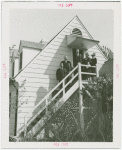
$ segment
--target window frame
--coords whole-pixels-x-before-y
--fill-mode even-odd
[[[15,67],[15,61],[13,61],[12,64],[12,77],[14,77]]]
[[[23,58],[23,51],[21,51],[19,59],[19,72],[22,68]]]

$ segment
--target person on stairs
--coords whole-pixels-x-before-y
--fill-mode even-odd
[[[73,69],[72,64],[71,66],[71,62],[68,62],[68,70],[67,74],[69,74]],[[73,73],[70,75],[69,76],[67,79],[66,83],[67,83],[72,79],[73,75]],[[72,82],[68,85],[68,89],[72,86]]]
[[[82,57],[79,51],[79,49],[77,49],[76,52],[76,57],[74,63],[74,67],[76,67],[77,66],[79,62],[82,63]]]
[[[82,62],[82,57],[79,51],[79,49],[77,49],[76,52],[76,56],[74,60],[74,67],[76,67],[80,61],[81,64]],[[78,73],[78,69],[74,71],[74,75],[76,75]],[[76,82],[78,79],[78,75],[75,79]]]
[[[66,56],[64,56],[64,61],[60,62],[64,64],[63,65],[64,69],[68,72],[68,63],[72,63],[69,61],[68,62],[68,57]]]
[[[61,68],[57,69],[56,74],[57,79],[60,83],[66,75],[67,73],[66,68],[65,70],[63,62],[60,63],[60,67]],[[62,89],[62,83],[60,86],[60,89]]]
[[[86,65],[90,65],[91,63],[91,58],[89,57],[89,53],[87,51],[86,56],[83,60],[83,64]],[[83,68],[83,72],[84,72],[88,73],[86,72],[90,73],[91,71],[90,70],[90,66],[86,67],[88,66],[84,66]],[[90,75],[84,74],[83,76],[83,80],[90,80]]]

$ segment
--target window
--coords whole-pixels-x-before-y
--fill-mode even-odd
[[[22,67],[22,59],[23,55],[22,57],[23,53],[22,51],[20,54],[20,63],[19,68],[21,71]]]
[[[82,35],[82,33],[79,29],[75,28],[72,30],[72,34]]]
[[[13,62],[12,67],[12,76],[13,78],[14,74],[15,62]]]

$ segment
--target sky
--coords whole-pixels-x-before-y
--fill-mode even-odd
[[[35,42],[39,43],[42,39],[45,40],[50,40],[68,23],[77,15],[94,39],[100,41],[99,45],[103,46],[103,45],[109,48],[113,51],[113,38],[114,20],[113,11],[111,10],[92,10],[74,9],[76,10],[68,9],[70,10],[63,9],[59,10],[53,9],[13,9],[11,10],[10,11],[10,22],[9,47],[12,47],[12,45],[16,45],[15,48],[17,49],[19,48],[20,40],[23,40]]]

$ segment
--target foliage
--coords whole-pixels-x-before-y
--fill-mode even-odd
[[[11,95],[9,95],[9,117],[10,115],[11,114],[16,112],[14,111],[25,103],[27,104],[28,103],[28,99],[24,100],[26,101],[21,101],[21,100],[23,97],[26,91],[26,89],[24,85],[25,85],[25,79],[19,87],[18,81],[17,83],[15,79],[13,79],[9,78],[9,86]],[[19,98],[19,102],[18,100]]]
[[[79,115],[77,115],[79,110],[78,103],[78,94],[75,94],[75,96],[71,98],[73,99],[68,99],[58,112],[51,118],[51,122],[48,122],[49,128],[51,132],[52,130],[53,136],[51,137],[45,137],[39,140],[36,139],[36,137],[30,136],[28,139],[23,137],[23,141],[36,142],[43,142],[47,141],[60,142],[66,141],[71,142],[112,142],[113,140],[113,79],[108,79],[107,80],[105,76],[103,77],[95,78],[87,84],[83,90],[84,104],[84,115],[86,112],[86,115],[84,119],[87,119],[87,123],[85,126],[84,130],[82,131],[79,126]],[[92,94],[92,98],[87,96],[87,91]]]

